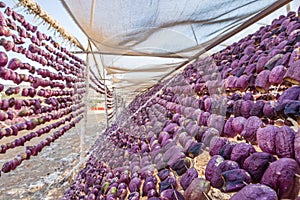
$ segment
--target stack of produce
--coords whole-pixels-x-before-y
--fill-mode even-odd
[[[211,189],[230,194],[231,199],[296,199],[299,193],[300,135],[299,126],[300,118],[300,17],[295,12],[291,12],[286,16],[281,16],[269,25],[262,27],[256,32],[231,45],[210,57],[203,58],[187,66],[183,72],[160,84],[155,86],[147,92],[138,96],[106,131],[97,140],[91,150],[91,156],[70,187],[65,193],[63,199],[122,199],[179,200],[183,199],[190,200],[211,199]],[[209,152],[210,158],[206,165],[204,174],[199,172],[198,160],[204,152]]]

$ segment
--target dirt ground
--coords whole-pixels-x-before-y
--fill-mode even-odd
[[[6,174],[2,172],[0,179],[0,200],[41,200],[39,199],[48,200],[52,199],[57,200],[61,198],[69,184],[68,180],[55,185],[59,180],[78,164],[80,159],[80,133],[82,129],[80,122],[79,124],[49,146],[44,148],[38,155],[23,162],[17,169]],[[87,152],[97,137],[105,128],[105,115],[102,113],[88,113],[87,133],[85,140],[85,148]],[[23,152],[17,149],[13,149],[4,154],[0,154],[0,161],[1,167],[3,163],[16,155],[16,151]]]

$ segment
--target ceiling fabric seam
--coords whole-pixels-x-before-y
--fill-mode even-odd
[[[91,13],[90,23],[90,27],[92,27],[94,23],[94,19],[95,9],[95,1],[97,0],[92,0]]]

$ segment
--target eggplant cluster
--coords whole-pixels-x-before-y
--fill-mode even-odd
[[[48,146],[53,142],[60,137],[69,130],[75,126],[75,124],[79,122],[83,117],[83,115],[81,115],[79,116],[69,123],[56,131],[49,137],[48,137],[44,140],[43,140],[39,143],[33,146],[28,146],[25,153],[17,155],[14,159],[3,164],[2,171],[2,172],[6,173],[11,171],[12,170],[13,170],[23,162],[21,161],[27,160],[32,156],[37,156],[40,151],[46,146]]]
[[[231,198],[233,199],[238,198],[242,194],[246,195],[243,199],[265,196],[271,199],[295,199],[299,193],[300,187],[299,176],[298,176],[300,168],[298,163],[294,159],[288,158],[280,158],[278,161],[272,154],[264,152],[255,152],[254,148],[249,144],[245,143],[238,143],[232,148],[231,153],[230,160],[226,159],[220,155],[213,155],[206,167],[205,174],[206,179],[210,182],[211,186],[219,189],[224,192],[240,191]],[[221,149],[229,148],[224,145]],[[220,150],[220,154],[222,154],[223,150]],[[258,189],[258,185],[263,188]],[[253,190],[253,195],[249,192]]]
[[[13,170],[25,160],[37,155],[43,148],[49,145],[76,125],[83,117],[85,107],[84,98],[85,91],[86,64],[83,60],[73,54],[66,48],[58,43],[48,34],[41,32],[38,27],[28,22],[25,17],[3,2],[0,2],[0,49],[0,78],[9,84],[0,84],[0,92],[2,92],[2,99],[0,102],[0,120],[2,123],[0,131],[0,139],[7,136],[7,142],[0,145],[0,153],[3,154],[16,147],[25,146],[25,151],[3,165],[2,172],[6,173]],[[44,134],[44,139],[31,146],[27,146],[29,141]],[[108,87],[107,94],[112,95]]]
[[[299,123],[300,92],[299,87],[299,50],[300,46],[299,35],[299,17],[293,11],[286,16],[281,16],[270,24],[236,42],[219,52],[191,63],[180,73],[155,85],[147,91],[136,96],[119,115],[111,126],[100,135],[91,149],[91,156],[70,187],[65,193],[63,199],[139,199],[143,198],[168,200],[175,199],[209,199],[210,187],[218,188],[222,192],[238,192],[230,199],[280,199],[284,198],[295,199],[299,191],[299,141],[300,137],[295,128]],[[39,113],[50,113],[54,110],[60,110],[82,103],[85,92],[84,78],[86,74],[83,61],[77,59],[52,39],[35,29],[10,8],[6,8],[5,14],[0,15],[2,29],[0,34],[6,38],[0,41],[1,46],[7,51],[23,54],[29,59],[35,61],[45,68],[27,65],[24,61],[8,58],[6,52],[0,53],[0,76],[15,83],[28,82],[32,87],[16,92],[15,88],[2,88],[7,94],[13,96],[20,93],[25,97],[32,98],[38,95],[43,101],[30,101],[25,103],[16,100],[13,106],[11,101],[2,101],[1,108],[5,112],[15,107],[23,118]],[[113,107],[112,93],[100,80],[93,70],[89,70],[91,76],[89,86],[98,93],[107,95],[109,107]],[[52,138],[39,145],[27,148],[26,154],[5,165],[4,171],[9,171],[25,157],[37,154]],[[198,172],[197,160],[204,151],[208,151],[211,158],[205,168],[205,178]],[[19,140],[2,147],[1,152],[24,142]],[[34,75],[17,74],[14,70],[26,70]],[[0,117],[3,121],[12,117],[1,113]],[[4,135],[15,134],[16,129],[11,128]],[[32,44],[26,48],[22,46],[24,39]],[[60,113],[51,117],[59,119],[65,115]],[[29,138],[49,131],[43,129]],[[16,30],[18,22],[24,24]],[[24,130],[25,125],[19,125],[20,130]],[[75,113],[75,107],[70,114]]]
[[[294,146],[295,142],[295,138],[296,132],[290,127],[285,125],[285,126],[280,127],[273,125],[267,125],[266,127],[262,128],[260,128],[257,132],[257,136],[258,144],[262,151],[277,155],[280,158],[295,158],[295,151],[296,151]]]

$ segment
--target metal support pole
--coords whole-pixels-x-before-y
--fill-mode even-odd
[[[71,51],[71,53],[76,54],[82,54],[91,53],[96,54],[109,55],[126,56],[132,56],[137,57],[135,56],[148,57],[153,57],[168,58],[183,59],[187,59],[190,57],[182,55],[175,54],[177,53],[172,53],[164,55],[158,54],[151,54],[135,52],[130,53],[130,52],[119,53],[113,52],[94,51],[93,51]]]
[[[83,160],[85,156],[86,153],[85,148],[85,137],[87,129],[87,115],[89,105],[88,104],[89,98],[88,100],[89,88],[89,57],[87,53],[86,64],[86,78],[85,82],[86,90],[84,98],[85,106],[85,110],[84,114],[83,125],[81,126],[80,141],[80,160]]]
[[[105,90],[104,99],[105,97],[105,112],[106,124],[106,128],[108,128],[109,124],[108,120],[108,116],[107,99],[107,89],[105,81],[105,72],[104,67],[102,70],[102,75],[101,77],[101,72],[95,56],[95,52],[92,51],[92,48],[91,42],[92,41],[88,40],[89,46],[91,50],[91,51],[86,51],[84,52],[88,54],[91,53],[94,59],[96,66],[96,68],[99,74],[101,80],[102,78]],[[101,65],[103,66],[103,64]]]
[[[105,90],[105,95],[104,93],[105,101],[105,112],[106,124],[106,128],[107,128],[109,127],[108,114],[107,98],[107,87],[105,81],[105,71],[103,68],[102,72],[103,70],[102,74],[103,72],[102,76],[103,74],[103,80],[104,78],[103,82]]]
[[[115,106],[115,116],[117,116],[118,112],[118,98],[117,100],[118,96],[117,98],[116,88],[114,88],[114,96],[115,102],[114,100]],[[116,118],[115,117],[115,119],[116,119]]]

